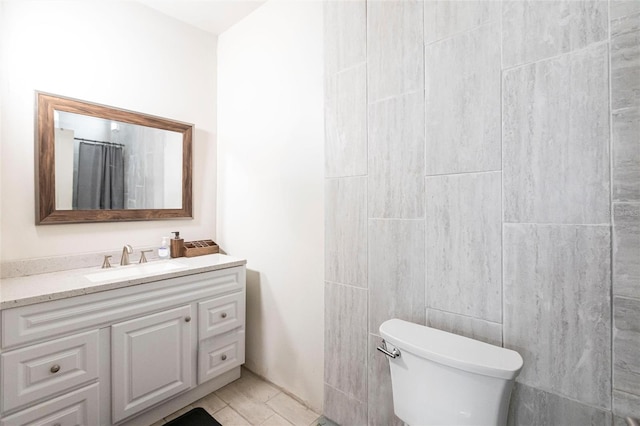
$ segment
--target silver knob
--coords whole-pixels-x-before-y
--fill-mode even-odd
[[[227,317],[227,313],[225,312],[224,311],[221,315],[222,318],[226,318]]]
[[[60,370],[60,366],[56,364],[54,365],[50,368],[51,373],[56,373]]]
[[[190,316],[186,316],[185,318],[185,322],[189,322],[191,321],[191,317]]]
[[[222,361],[225,361],[227,359],[227,355],[225,354],[224,353],[221,357]]]

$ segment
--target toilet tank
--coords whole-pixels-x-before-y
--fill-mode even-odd
[[[406,423],[413,426],[424,425],[493,425],[502,426],[506,424],[510,395],[515,379],[523,365],[523,360],[517,352],[461,336],[397,319],[385,321],[380,327],[380,333],[391,352],[395,347],[401,352],[399,357],[389,359],[393,391],[394,413]]]

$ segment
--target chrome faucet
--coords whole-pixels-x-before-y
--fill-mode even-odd
[[[132,246],[127,244],[128,245],[124,245],[121,258],[120,265],[130,265],[129,256],[133,251]]]

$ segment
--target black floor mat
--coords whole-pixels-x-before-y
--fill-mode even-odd
[[[178,417],[166,423],[165,426],[222,426],[219,422],[212,417],[207,411],[200,407],[197,407]]]

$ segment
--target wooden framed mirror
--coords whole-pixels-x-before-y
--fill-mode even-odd
[[[36,221],[37,225],[68,223],[179,219],[192,218],[192,147],[193,125],[140,113],[36,91]]]

